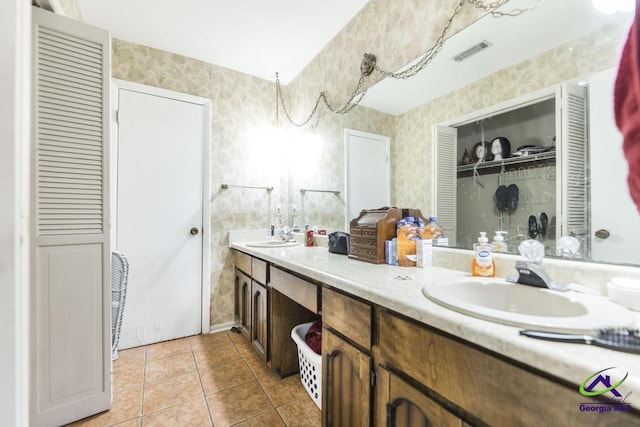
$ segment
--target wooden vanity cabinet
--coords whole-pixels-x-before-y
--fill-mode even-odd
[[[437,421],[443,409],[474,425],[515,426],[561,425],[566,426],[639,426],[640,422],[637,416],[623,412],[610,412],[599,415],[592,412],[581,412],[578,405],[585,400],[578,391],[578,386],[527,368],[507,359],[385,310],[381,308],[376,315],[379,332],[379,351],[376,360],[378,377],[389,377],[389,385],[378,383],[376,389],[377,425],[381,425],[381,411],[387,408],[385,416],[405,416],[406,410],[398,411],[398,399],[408,400],[412,412],[419,412],[432,419],[428,425],[460,425],[452,421]],[[415,391],[411,391],[399,381],[416,384]]]
[[[268,359],[268,292],[267,288],[268,274],[268,265],[265,261],[252,257],[251,308],[251,320],[250,337],[251,343],[254,348],[266,362]]]
[[[245,335],[252,345],[265,361],[268,360],[268,291],[267,286],[269,270],[268,263],[264,261],[236,250],[234,255],[235,271],[235,315],[240,331]]]
[[[322,288],[323,325],[322,346],[323,368],[323,409],[322,414],[323,426],[371,426],[373,368],[371,352],[372,339],[372,306],[366,303],[330,289]]]
[[[234,279],[235,285],[235,315],[236,321],[241,332],[248,338],[250,337],[251,315],[251,291],[251,278],[237,267],[236,266]]]
[[[379,427],[422,427],[427,426],[458,427],[469,426],[424,393],[384,367],[380,366],[376,371],[376,393],[378,402],[374,426]]]

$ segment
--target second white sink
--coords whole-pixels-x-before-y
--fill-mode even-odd
[[[271,248],[297,246],[299,243],[295,241],[269,241],[265,240],[265,241],[250,242],[245,244],[251,247]]]
[[[635,316],[623,307],[610,302],[605,298],[582,294],[571,291],[561,292],[506,282],[501,279],[471,278],[454,282],[426,285],[423,289],[424,295],[435,303],[456,311],[475,317],[504,324],[539,330],[570,333],[590,333],[602,328],[613,327],[632,327],[635,323]]]

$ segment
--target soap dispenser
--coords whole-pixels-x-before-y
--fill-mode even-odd
[[[493,251],[496,252],[508,252],[508,244],[505,242],[504,235],[508,233],[505,231],[496,231],[494,236],[493,247]]]
[[[478,239],[478,243],[474,244],[474,250],[475,254],[471,264],[471,270],[472,276],[483,277],[495,277],[495,263],[492,257],[491,247],[488,242],[488,238],[486,236],[486,232],[480,232],[480,236]]]

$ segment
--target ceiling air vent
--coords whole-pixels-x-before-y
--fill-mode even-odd
[[[483,40],[475,45],[453,57],[453,61],[460,62],[477,53],[491,46],[492,44],[485,40]]]

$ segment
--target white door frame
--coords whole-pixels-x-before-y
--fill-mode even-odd
[[[201,316],[202,333],[210,333],[210,328],[211,287],[210,280],[210,251],[211,233],[210,226],[211,222],[210,205],[211,195],[210,188],[211,126],[211,100],[207,98],[196,96],[118,79],[112,79],[112,104],[117,112],[119,105],[119,90],[122,89],[181,101],[203,106],[205,110],[203,137],[203,148],[202,225]],[[111,142],[112,156],[112,190],[111,216],[112,220],[111,235],[111,241],[115,243],[117,232],[117,166],[118,150],[117,113],[113,113],[112,118],[112,138]]]
[[[348,181],[349,171],[349,156],[348,152],[349,136],[354,136],[372,139],[384,142],[386,146],[386,155],[388,160],[386,164],[386,168],[385,172],[387,177],[386,184],[386,198],[389,205],[391,198],[391,182],[390,159],[390,138],[387,136],[345,128],[344,133],[344,163],[345,171],[344,180],[345,202],[345,231],[349,233],[350,225],[350,217],[349,219],[350,206],[349,202],[350,198]]]

